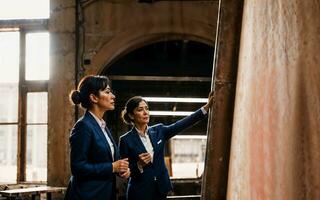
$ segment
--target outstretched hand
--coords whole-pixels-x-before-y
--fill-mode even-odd
[[[202,107],[208,112],[214,101],[214,95],[215,97],[214,92],[215,91],[212,91],[209,93],[208,100],[207,104]]]

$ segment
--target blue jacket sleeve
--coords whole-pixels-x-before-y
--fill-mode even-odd
[[[72,131],[70,138],[70,144],[71,150],[70,154],[71,170],[72,174],[77,177],[82,178],[111,178],[113,174],[112,169],[112,161],[108,162],[94,163],[90,162],[88,157],[90,150],[90,145],[92,141],[92,131],[86,124],[81,121],[79,121],[75,126]]]
[[[174,136],[180,132],[192,126],[201,120],[205,118],[206,115],[200,110],[202,109],[198,109],[198,110],[191,114],[192,115],[187,116],[180,120],[170,125],[162,127],[165,139],[167,140]]]

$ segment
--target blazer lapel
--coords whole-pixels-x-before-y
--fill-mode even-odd
[[[112,136],[111,132],[107,126],[106,125],[105,129],[110,139],[113,144],[114,148],[114,160],[116,160],[120,159],[120,154],[118,150],[118,148]],[[111,150],[109,146],[110,151],[111,153]]]
[[[98,123],[95,119],[89,112],[88,110],[85,115],[86,115],[88,119],[91,123],[93,126],[95,130],[94,132],[98,134],[101,140],[103,140],[105,144],[111,158],[112,160],[112,156],[111,149],[107,140],[101,128]],[[111,139],[109,135],[109,137],[112,141],[112,137]]]
[[[144,145],[141,140],[139,135],[136,129],[134,127],[131,131],[133,139],[134,137],[134,142],[135,142],[138,149],[139,154],[147,151]],[[153,148],[154,154],[154,155],[158,152],[157,143],[155,134],[155,130],[151,128],[149,129],[148,130],[148,135],[150,139]]]
[[[157,139],[155,135],[155,130],[152,128],[151,127],[148,131],[148,135],[150,139],[151,143],[153,147],[154,155],[156,154],[158,147],[157,149],[158,145],[156,139],[157,141]]]
[[[136,129],[133,127],[131,131],[131,132],[133,139],[133,140],[136,145],[136,146],[138,149],[139,154],[146,152],[147,152],[147,151],[144,145],[141,140],[139,135]]]
[[[157,142],[155,136],[154,132],[155,134],[155,132],[151,127],[148,131],[148,135],[152,144],[152,145],[155,152],[155,148],[157,147]]]

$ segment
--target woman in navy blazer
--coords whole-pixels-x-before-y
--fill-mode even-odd
[[[78,89],[71,92],[70,97],[74,104],[80,104],[86,110],[84,115],[79,119],[71,130],[70,143],[70,160],[72,176],[69,183],[65,199],[78,200],[110,200],[115,199],[115,175],[117,174],[124,178],[130,177],[130,170],[128,167],[128,159],[120,159],[118,148],[109,130],[105,125],[103,118],[104,113],[109,110],[114,110],[115,97],[111,90],[109,79],[104,76],[95,76],[91,75],[83,78],[79,84]]]
[[[157,124],[153,126],[148,126],[149,118],[149,110],[147,102],[141,97],[133,97],[127,101],[125,109],[122,112],[122,117],[125,123],[135,126],[128,132],[120,137],[120,151],[121,157],[129,158],[129,165],[131,173],[131,176],[128,183],[127,195],[127,199],[132,200],[159,200],[166,199],[167,194],[172,188],[167,169],[164,160],[164,150],[165,144],[169,139],[183,130],[193,125],[205,117],[213,101],[213,93],[210,93],[207,104],[190,115],[180,120],[173,124],[167,126],[162,124]]]

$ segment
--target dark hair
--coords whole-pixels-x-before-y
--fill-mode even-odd
[[[95,94],[93,95],[99,96],[99,91],[104,90],[109,84],[110,86],[110,81],[107,76],[93,75],[89,75],[82,78],[82,79],[78,85],[78,89],[76,90],[71,91],[70,96],[71,101],[75,104],[81,104],[81,107],[87,109],[92,107],[92,103],[90,100],[90,94]]]
[[[140,102],[144,101],[147,105],[148,103],[140,96],[135,96],[133,97],[132,97],[126,102],[125,107],[122,111],[121,113],[121,117],[124,123],[129,124],[133,124],[133,120],[129,117],[129,114],[133,114],[134,109],[138,107]]]

